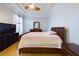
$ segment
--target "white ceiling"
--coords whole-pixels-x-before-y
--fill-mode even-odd
[[[56,3],[36,3],[34,4],[40,7],[40,11],[36,11],[29,9],[25,9],[25,6],[27,6],[27,3],[19,3],[15,4],[11,3],[12,4],[5,4],[9,7],[14,11],[21,15],[23,15],[29,17],[34,17],[41,18],[48,17],[50,15],[51,11],[53,8],[55,4]]]

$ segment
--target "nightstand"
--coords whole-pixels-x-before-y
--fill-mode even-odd
[[[30,32],[42,32],[42,29],[30,29]]]
[[[64,45],[63,43],[63,48],[62,52],[63,50],[63,55],[66,56],[68,55],[73,56],[79,56],[79,45],[77,45],[73,43],[66,43]]]

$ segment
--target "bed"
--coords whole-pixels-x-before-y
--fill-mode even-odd
[[[38,54],[43,53],[51,53],[49,54],[54,53],[56,54],[57,52],[57,54],[62,52],[62,43],[64,43],[64,29],[65,31],[64,27],[53,27],[52,26],[51,31],[54,31],[58,33],[54,35],[49,35],[49,33],[47,32],[33,32],[26,34],[24,34],[21,38],[18,48],[19,54],[26,53],[40,53]]]

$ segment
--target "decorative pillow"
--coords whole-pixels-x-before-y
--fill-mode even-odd
[[[57,35],[57,32],[53,31],[49,31],[49,34],[52,35]]]

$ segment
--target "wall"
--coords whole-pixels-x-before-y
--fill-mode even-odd
[[[32,30],[33,28],[33,22],[38,21],[40,22],[40,27],[43,31],[47,31],[47,22],[48,22],[47,18],[34,18],[36,17],[33,18],[29,17],[25,17],[23,21],[23,32],[26,33],[24,32],[29,32],[31,28]]]
[[[6,6],[4,4],[0,4],[0,23],[11,23],[12,25],[13,21],[13,15],[14,15],[13,11],[10,10],[12,9],[10,9]]]
[[[16,24],[16,20],[14,20],[14,16],[17,14],[10,8],[12,6],[7,7],[9,6],[6,6],[6,4],[0,4],[0,21],[1,23],[5,23]],[[40,26],[42,27],[40,28],[44,30],[42,31],[46,31],[47,29],[46,25],[47,27],[47,18],[38,18],[32,17],[34,18],[24,17],[23,24],[23,31],[24,33],[29,31],[29,30],[33,28],[33,23],[34,21],[38,21],[42,24]]]
[[[62,4],[56,4],[54,8],[53,9],[52,15],[51,15],[49,23],[49,28],[54,27],[57,27],[60,26],[58,27],[63,26],[67,29],[67,42],[69,42],[79,44],[79,4],[74,4],[76,3],[72,4],[74,3],[68,4],[69,3],[65,4],[66,3]],[[49,30],[50,30],[51,29],[49,29]]]

